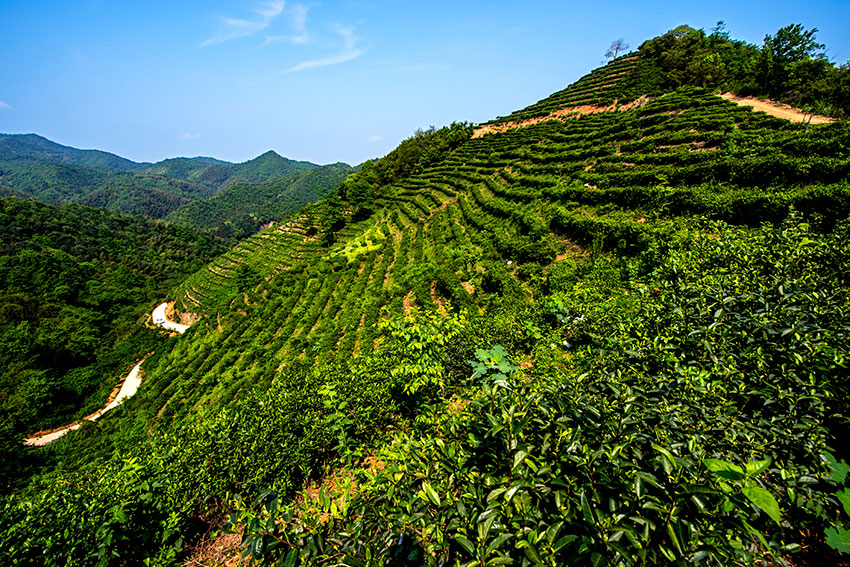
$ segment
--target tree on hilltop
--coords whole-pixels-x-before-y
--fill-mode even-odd
[[[775,35],[766,34],[757,65],[757,74],[762,87],[770,96],[780,96],[790,87],[789,83],[792,78],[804,82],[814,81],[826,72],[826,68],[831,67],[822,50],[826,47],[815,40],[817,28],[807,30],[800,24],[791,24],[778,30]]]
[[[616,59],[619,54],[626,51],[629,47],[629,46],[622,37],[612,42],[611,46],[609,48],[605,53],[605,57],[609,59]]]

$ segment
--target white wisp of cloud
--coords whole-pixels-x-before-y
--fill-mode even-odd
[[[201,47],[225,42],[231,40],[250,36],[266,28],[283,12],[285,5],[285,0],[276,0],[274,1],[265,3],[255,10],[258,17],[253,19],[231,18],[223,18],[222,22],[222,26],[217,33],[201,43]]]
[[[357,48],[356,45],[360,38],[354,34],[353,28],[341,26],[337,26],[334,32],[343,38],[343,49],[339,53],[327,57],[314,59],[303,61],[282,72],[290,73],[308,69],[338,64],[356,59],[365,53],[365,50]]]
[[[289,35],[275,35],[267,36],[264,45],[282,41],[288,42],[294,44],[304,44],[308,42],[310,38],[306,25],[307,17],[309,8],[305,5],[296,3],[297,4],[291,4],[288,10],[291,25],[293,33]]]

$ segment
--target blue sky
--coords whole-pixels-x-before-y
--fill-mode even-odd
[[[272,149],[287,157],[322,163],[344,161],[353,164],[385,154],[420,127],[439,126],[455,121],[482,122],[531,104],[574,81],[602,63],[605,50],[615,38],[623,38],[633,47],[682,23],[707,30],[722,18],[733,37],[760,44],[764,35],[792,22],[819,28],[818,39],[828,45],[828,55],[841,64],[850,58],[850,1],[701,2],[646,0],[642,2],[499,1],[307,0],[124,2],[93,0],[0,0],[0,133],[37,133],[68,146],[106,150],[139,161],[156,161],[167,157],[204,155],[240,162]]]

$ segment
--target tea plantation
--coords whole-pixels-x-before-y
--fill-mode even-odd
[[[480,126],[460,123],[415,134],[384,158],[364,164],[329,197],[232,248],[183,281],[169,296],[177,315],[196,321],[184,336],[167,338],[145,362],[140,393],[105,418],[41,450],[54,464],[4,500],[0,524],[0,559],[19,565],[171,565],[194,556],[205,534],[219,528],[240,534],[245,560],[282,565],[815,565],[847,563],[850,496],[846,447],[847,364],[850,341],[850,183],[850,129],[843,119],[823,126],[792,123],[728,102],[716,93],[741,78],[733,73],[708,84],[680,79],[647,43],[540,102]],[[703,33],[693,48],[674,43],[696,38],[685,30],[667,49],[711,50],[728,43],[744,54],[750,47]]]

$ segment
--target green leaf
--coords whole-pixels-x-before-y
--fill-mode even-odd
[[[703,459],[703,464],[712,472],[719,477],[729,481],[741,480],[745,478],[745,474],[742,468],[732,463],[716,459]]]
[[[742,489],[742,493],[757,507],[766,513],[779,525],[781,518],[779,505],[773,495],[763,488],[753,485],[747,485]]]
[[[610,540],[606,542],[606,546],[610,549],[614,551],[626,564],[632,564],[633,560],[632,558],[632,554],[627,550],[625,546],[620,543],[615,541]]]
[[[657,478],[653,475],[649,473],[641,472],[636,472],[635,477],[659,489],[663,489]]]
[[[844,508],[845,513],[850,517],[850,489],[845,488],[837,493],[837,497],[842,504]]]
[[[437,493],[433,488],[430,483],[423,483],[422,488],[428,498],[433,503],[438,506],[440,505],[440,499]]]
[[[528,457],[528,452],[521,450],[515,454],[512,469],[517,467],[520,464]]]
[[[831,475],[834,482],[839,483],[843,483],[850,472],[850,468],[844,460],[837,462],[834,456],[829,453],[823,453],[831,470]]]
[[[497,498],[502,494],[508,490],[502,486],[491,491],[488,495],[486,499],[488,504]]]
[[[767,469],[771,462],[771,459],[761,461],[749,462],[746,465],[746,475],[749,477],[757,475]]]
[[[256,537],[251,543],[250,548],[251,554],[254,559],[258,559],[261,558],[264,552],[264,542],[262,537]]]
[[[471,555],[475,555],[475,545],[471,541],[466,538],[462,536],[455,536],[455,540]]]
[[[667,531],[671,542],[679,553],[680,554],[684,553],[683,552],[681,543],[678,538],[676,532],[672,523],[667,523]]]
[[[663,447],[657,444],[650,445],[657,451],[661,454],[662,465],[666,474],[670,475],[675,467],[676,461],[674,455],[670,451]]]
[[[552,550],[557,553],[561,549],[579,537],[575,535],[566,535],[553,544]]]
[[[506,503],[509,503],[512,499],[516,493],[516,492],[523,486],[518,484],[513,486],[507,491],[505,498]]]
[[[596,524],[596,519],[593,514],[588,500],[584,491],[582,491],[580,498],[581,508],[586,521],[592,524]]]
[[[533,544],[529,543],[525,545],[523,550],[526,556],[532,563],[537,564],[542,564],[542,561],[536,548]]]
[[[842,526],[837,528],[830,528],[825,531],[826,537],[826,542],[829,546],[838,551],[844,553],[850,553],[850,531]]]
[[[486,512],[479,516],[478,524],[479,540],[481,541],[485,541],[494,522],[496,518],[495,513],[491,514],[484,519]]]
[[[488,556],[495,550],[499,548],[502,544],[513,536],[514,534],[506,533],[500,535],[496,538],[487,546],[486,551],[486,555]]]

